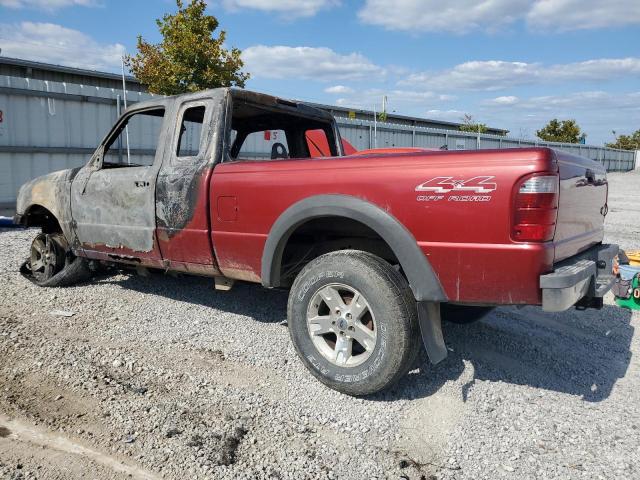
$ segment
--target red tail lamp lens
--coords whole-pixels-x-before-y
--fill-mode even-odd
[[[559,179],[557,175],[535,174],[523,179],[518,186],[515,196],[512,234],[512,238],[517,241],[538,242],[549,241],[553,239],[557,217],[559,190]]]

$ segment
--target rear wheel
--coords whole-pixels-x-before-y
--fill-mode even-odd
[[[22,267],[21,272],[37,285],[45,287],[57,287],[68,286],[90,278],[91,273],[86,260],[77,257],[71,252],[63,235],[59,233],[48,234],[40,233],[32,242],[29,257]]]
[[[294,282],[289,296],[288,313],[290,335],[301,360],[316,378],[333,389],[351,395],[367,395],[387,388],[396,382],[408,371],[420,349],[420,336],[415,301],[406,280],[387,262],[369,253],[352,250],[344,250],[320,256],[305,266]]]
[[[441,304],[441,316],[442,320],[452,323],[459,324],[468,324],[476,322],[488,315],[495,307],[464,306],[463,305]]]

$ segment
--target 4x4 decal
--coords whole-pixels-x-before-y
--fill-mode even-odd
[[[494,176],[477,176],[467,180],[461,179],[454,179],[454,177],[436,177],[421,184],[416,187],[415,191],[427,191],[437,193],[449,193],[453,191],[461,191],[473,193],[489,193],[496,190],[497,184],[489,181],[495,178]]]
[[[457,179],[450,176],[434,177],[418,185],[414,191],[422,193],[417,196],[417,201],[427,201],[431,202],[445,200],[455,202],[487,202],[491,201],[492,196],[487,194],[497,190],[497,183],[494,182],[495,176],[478,176],[467,179]],[[465,195],[458,195],[460,193]]]

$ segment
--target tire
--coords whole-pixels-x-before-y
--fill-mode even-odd
[[[37,285],[44,287],[66,287],[87,280],[91,277],[91,271],[86,260],[75,256],[70,250],[64,236],[59,233],[50,234],[40,233],[32,243],[30,257],[22,264],[21,273]],[[46,261],[43,257],[42,252],[50,255]]]
[[[291,339],[302,362],[318,380],[333,389],[352,396],[368,395],[388,388],[405,375],[414,363],[421,346],[416,304],[406,279],[388,263],[370,253],[354,250],[342,250],[320,256],[305,266],[294,281],[288,300],[288,322]]]
[[[457,324],[470,324],[478,321],[487,316],[490,312],[494,310],[494,307],[487,307],[469,306],[446,304],[441,304],[441,317],[444,321]]]

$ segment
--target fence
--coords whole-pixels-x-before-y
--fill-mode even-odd
[[[54,82],[17,77],[0,76],[0,205],[14,205],[19,186],[35,177],[52,171],[84,165],[99,142],[116,120],[122,103],[121,90],[60,82]],[[342,136],[359,149],[374,148],[376,141],[378,147],[405,146],[436,148],[446,145],[451,150],[521,147],[535,145],[549,146],[591,158],[602,163],[611,171],[625,171],[634,169],[635,152],[609,149],[595,146],[539,142],[488,135],[479,135],[451,130],[440,130],[378,122],[376,130],[372,122],[337,117]],[[128,92],[127,99],[129,103],[152,98],[148,93]],[[257,149],[269,152],[271,145],[266,141]]]
[[[445,146],[450,150],[517,148],[536,146],[545,146],[592,159],[604,165],[608,171],[629,171],[634,169],[635,163],[635,151],[612,149],[598,146],[540,141],[484,134],[478,134],[449,130],[423,128],[377,122],[377,129],[373,121],[351,120],[344,118],[336,118],[341,134],[345,138],[358,150],[371,148],[402,147],[439,148]]]

